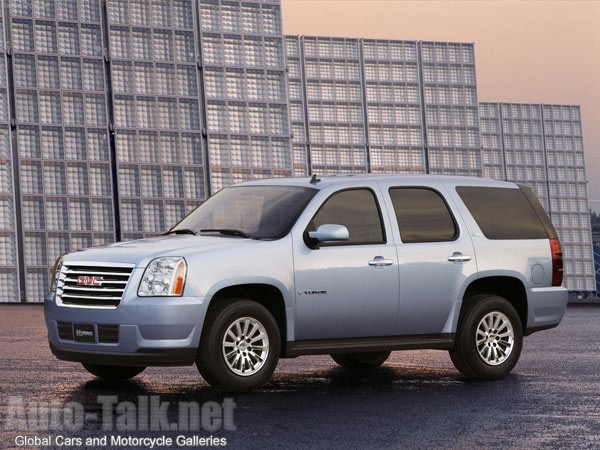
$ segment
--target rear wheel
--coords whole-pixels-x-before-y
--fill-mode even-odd
[[[386,361],[391,353],[389,350],[384,352],[366,352],[360,353],[338,354],[332,354],[331,357],[336,363],[343,367],[353,369],[367,369],[379,367],[381,365]]]
[[[271,376],[277,364],[281,346],[279,329],[276,321],[268,309],[254,301],[239,299],[233,299],[225,302],[219,310],[212,312],[205,322],[207,328],[204,330],[196,362],[197,368],[205,380],[212,385],[225,391],[238,392],[250,391],[264,384]]]
[[[144,371],[146,367],[128,366],[116,366],[106,365],[88,364],[82,363],[83,367],[89,372],[99,378],[112,381],[129,379],[134,377]]]
[[[454,348],[448,352],[456,368],[466,377],[481,380],[490,380],[502,378],[512,370],[518,361],[522,346],[523,337],[522,324],[518,314],[513,306],[504,298],[493,295],[480,295],[470,298],[465,310],[460,316]]]

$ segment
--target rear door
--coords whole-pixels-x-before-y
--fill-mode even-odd
[[[440,183],[426,186],[417,186],[389,184],[384,187],[388,195],[390,219],[397,224],[396,247],[399,265],[400,305],[396,334],[407,335],[439,334],[452,332],[449,319],[454,309],[459,310],[461,302],[461,291],[466,279],[477,273],[473,244],[460,216],[449,204],[446,199],[444,186]]]

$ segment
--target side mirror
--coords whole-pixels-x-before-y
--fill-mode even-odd
[[[349,232],[346,226],[333,224],[325,224],[318,227],[317,231],[312,231],[308,233],[309,238],[319,243],[345,241],[349,240]]]

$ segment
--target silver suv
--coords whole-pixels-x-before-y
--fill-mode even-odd
[[[101,247],[65,255],[56,262],[51,291],[45,299],[45,314],[51,350],[59,359],[80,362],[91,373],[101,378],[126,379],[141,373],[147,365],[196,365],[204,378],[215,387],[231,391],[246,391],[260,386],[270,378],[280,357],[330,353],[334,361],[347,368],[373,368],[383,364],[394,349],[447,349],[457,369],[467,377],[486,380],[504,377],[518,362],[524,335],[559,325],[567,305],[567,290],[562,287],[562,254],[555,230],[531,189],[513,184],[475,178],[403,175],[360,175],[252,181],[225,188],[201,205],[163,236]]]

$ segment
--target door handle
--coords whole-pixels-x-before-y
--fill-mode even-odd
[[[471,260],[471,256],[462,254],[461,252],[455,252],[451,255],[453,256],[448,257],[448,261],[452,262],[457,263],[467,262]]]
[[[385,259],[385,258],[381,256],[377,256],[375,257],[367,263],[371,266],[378,267],[387,266],[394,265],[394,261],[390,259]]]

